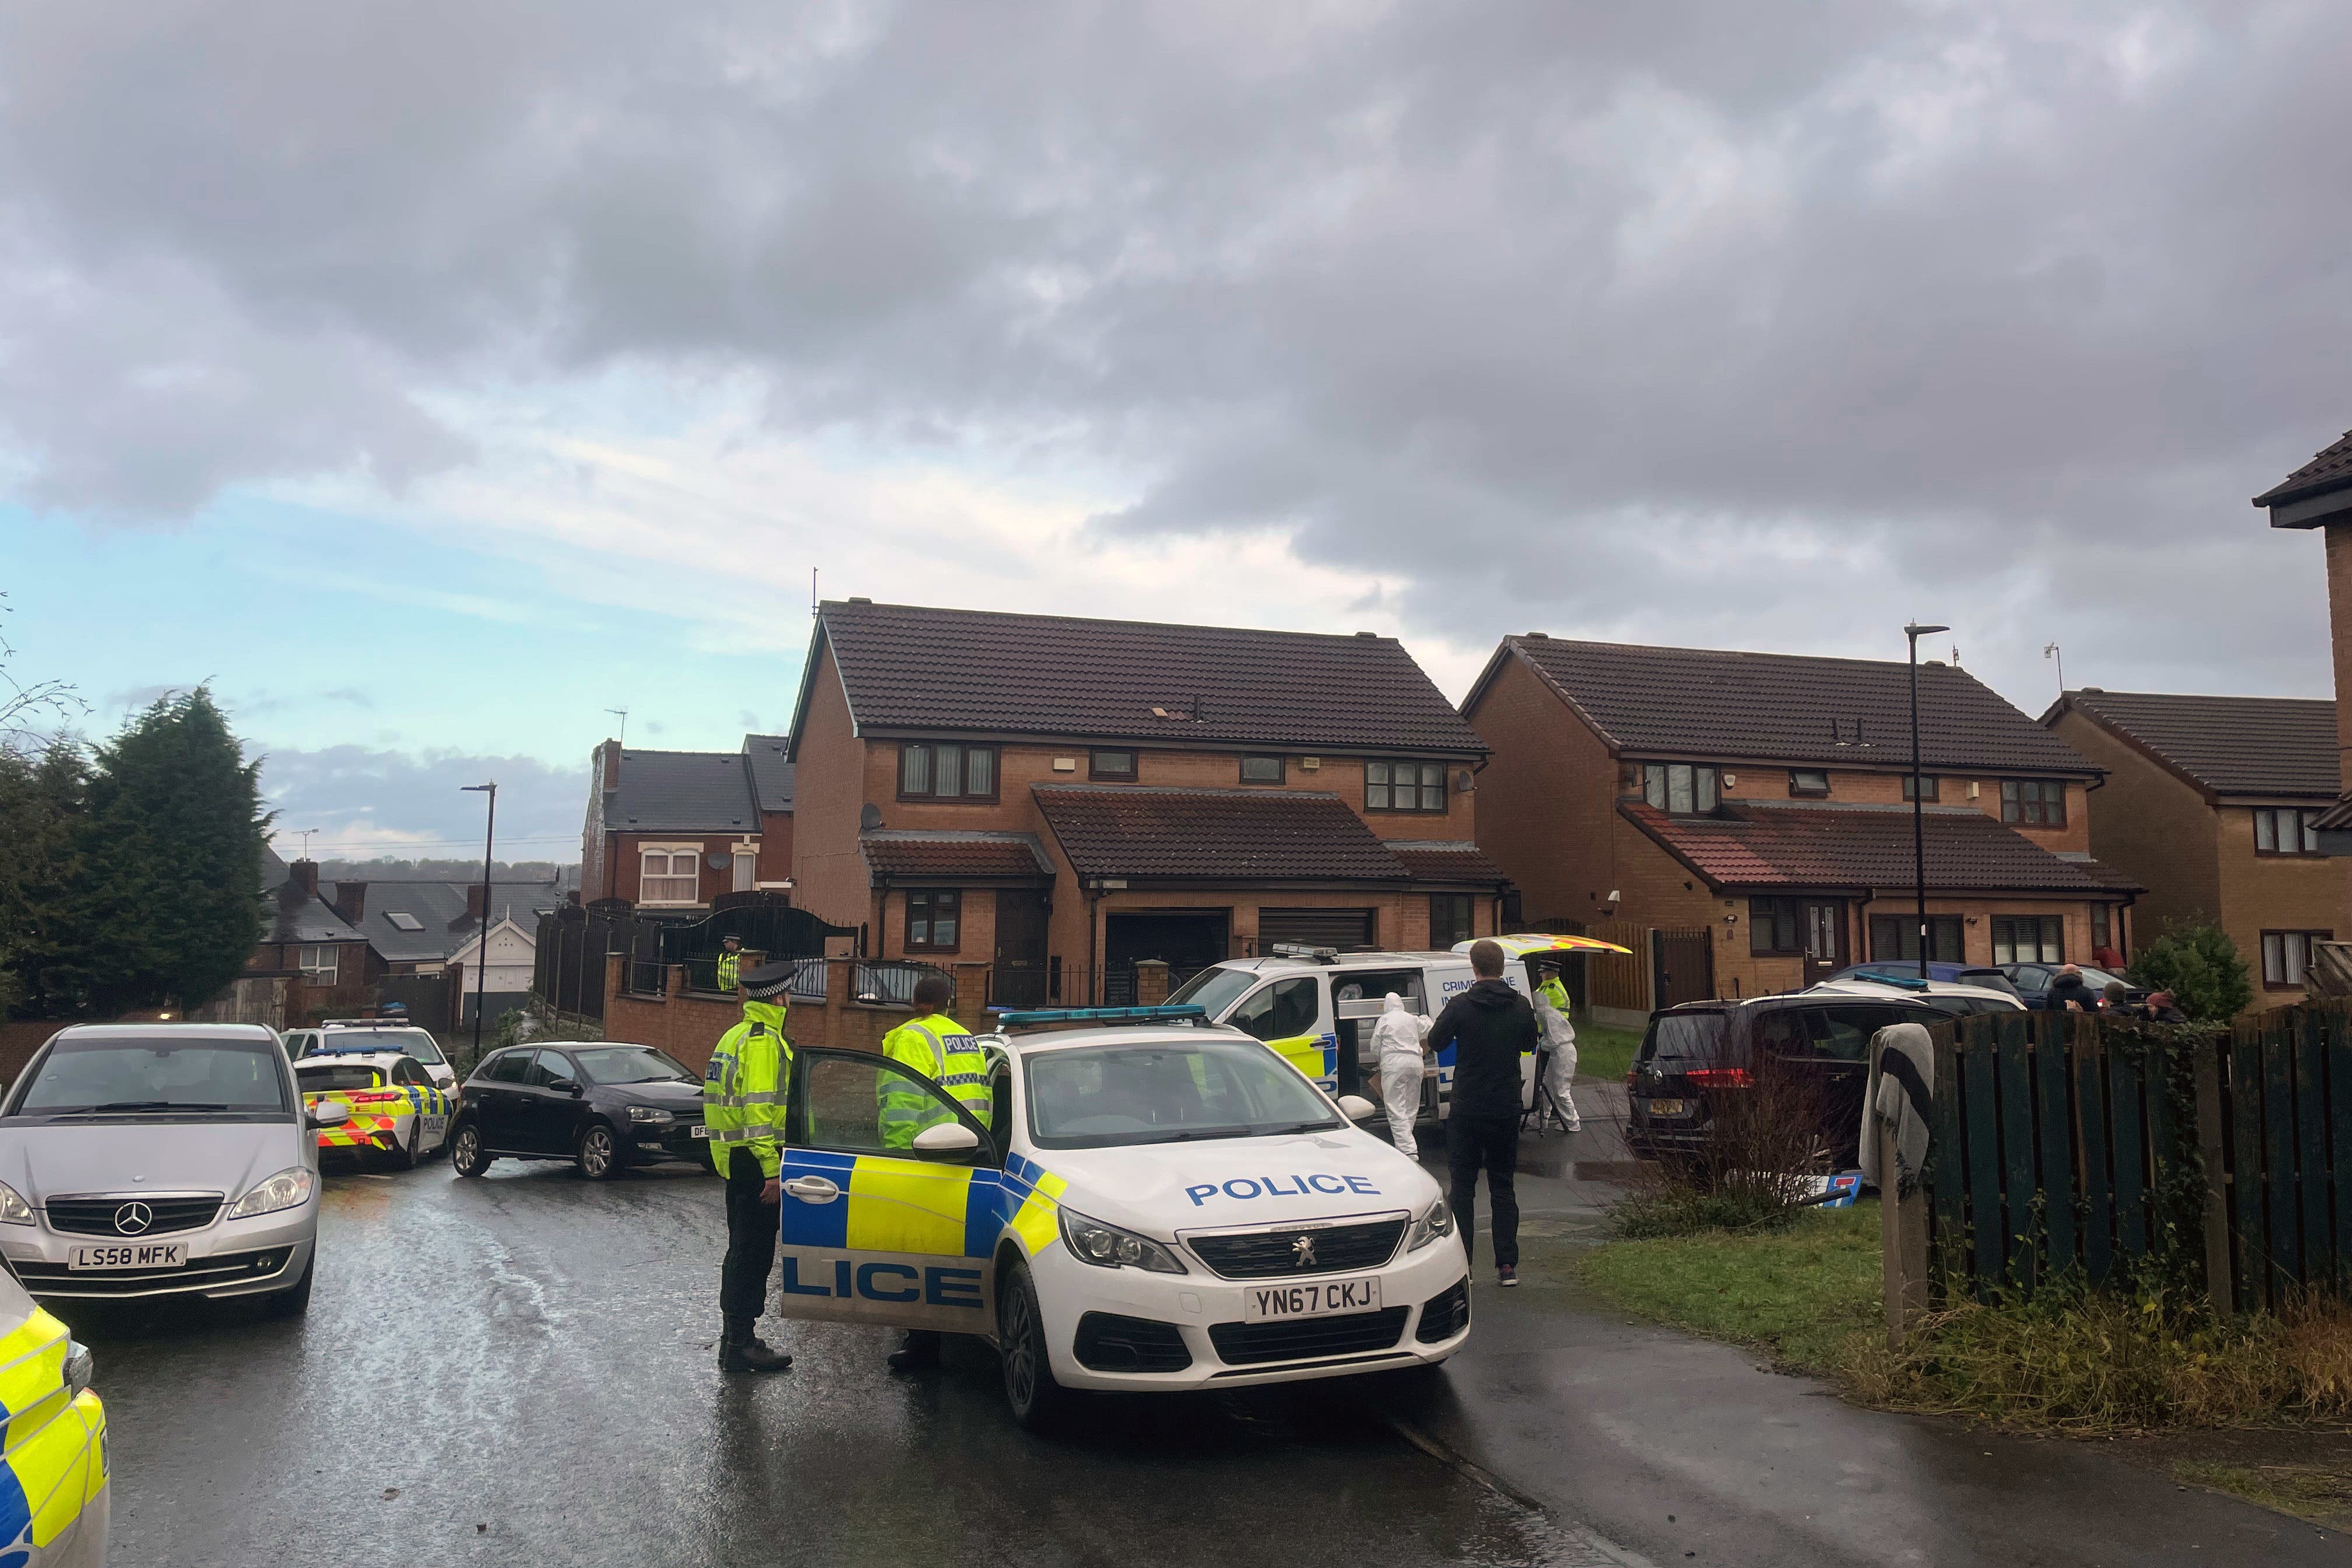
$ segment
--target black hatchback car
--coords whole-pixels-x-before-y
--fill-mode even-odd
[[[463,1176],[480,1176],[497,1158],[572,1160],[590,1179],[608,1180],[630,1166],[676,1159],[708,1163],[707,1146],[696,1134],[702,1121],[701,1080],[683,1065],[653,1047],[628,1044],[579,1043],[509,1048],[486,1058],[461,1087],[449,1139],[453,1167]]]
[[[1798,993],[1744,1000],[1717,1000],[1681,1005],[1653,1014],[1628,1078],[1630,1110],[1627,1142],[1638,1158],[1692,1158],[1704,1152],[1717,1096],[1753,1092],[1765,1073],[1793,1073],[1809,1081],[1808,1093],[1795,1097],[1816,1118],[1822,1158],[1836,1171],[1856,1164],[1870,1043],[1877,1030],[1898,1022],[1938,1023],[1949,1010],[1905,997],[1870,998]]]

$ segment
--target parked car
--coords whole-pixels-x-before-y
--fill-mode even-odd
[[[608,1180],[628,1167],[670,1160],[709,1161],[698,1133],[702,1121],[701,1079],[653,1047],[615,1043],[513,1047],[487,1057],[461,1089],[450,1135],[453,1166],[462,1177],[479,1177],[499,1157],[574,1161],[591,1179]]]
[[[1830,979],[1808,989],[1807,993],[1871,997],[1907,997],[1921,1001],[1950,1017],[1984,1013],[2024,1010],[2024,1005],[2013,991],[1979,985],[1861,973],[1840,979]]]
[[[1680,1005],[1652,1014],[1627,1080],[1629,1090],[1628,1143],[1638,1158],[1688,1159],[1705,1154],[1720,1096],[1756,1092],[1770,1074],[1792,1073],[1806,1087],[1806,1109],[1815,1119],[1820,1159],[1834,1171],[1856,1165],[1871,1037],[1881,1028],[1906,1020],[1932,1026],[1950,1016],[1925,1000],[1890,991],[1883,995],[1818,989],[1743,1000],[1713,1000]]]
[[[2018,990],[2002,968],[1930,960],[1927,967],[1928,981],[1983,987],[2015,994]],[[1830,982],[1850,978],[1892,978],[1916,981],[1920,978],[1917,962],[1903,960],[1880,960],[1875,962],[1845,965],[1826,977]]]
[[[403,1020],[352,1019],[326,1021],[315,1027],[289,1031],[284,1038],[289,1058],[298,1062],[312,1056],[347,1052],[371,1054],[389,1051],[404,1053],[418,1060],[437,1087],[454,1094],[458,1083],[454,1069],[431,1032]]]
[[[73,1026],[50,1037],[0,1104],[0,1249],[27,1290],[39,1299],[120,1300],[173,1295],[258,1298],[278,1316],[308,1310],[319,1209],[317,1131],[347,1119],[347,1108],[331,1100],[307,1115],[276,1034],[262,1026],[160,1024]]]
[[[2020,963],[2001,966],[2002,971],[2027,1006],[2037,1010],[2045,1006],[2049,990],[2062,965],[2035,963]],[[2078,965],[2084,982],[2095,994],[2103,994],[2108,983],[2125,984],[2136,999],[2145,994],[2126,976],[2105,969],[2090,965]]]
[[[89,1351],[71,1337],[68,1326],[37,1306],[13,1275],[0,1268],[0,1330],[11,1358],[0,1372],[0,1403],[8,1413],[0,1459],[10,1478],[0,1531],[14,1531],[0,1540],[0,1563],[14,1568],[103,1568],[108,1554],[110,1496],[106,1410],[90,1385],[95,1370]]]
[[[402,1051],[359,1053],[341,1050],[310,1057],[296,1064],[296,1075],[306,1110],[315,1112],[327,1100],[338,1100],[349,1110],[349,1119],[316,1134],[320,1151],[385,1155],[396,1170],[409,1170],[421,1159],[446,1148],[453,1098],[435,1084],[423,1065]]]

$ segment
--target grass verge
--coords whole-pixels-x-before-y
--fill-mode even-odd
[[[1577,1027],[1578,1077],[1622,1081],[1630,1069],[1642,1038],[1641,1032],[1586,1023]]]
[[[1717,1231],[1614,1241],[1584,1256],[1580,1276],[1596,1292],[1623,1309],[1702,1335],[1761,1349],[1798,1370],[1833,1375],[1846,1340],[1877,1321],[1881,1308],[1877,1205],[1866,1202],[1851,1208],[1801,1213],[1784,1227],[1746,1235]]]
[[[2172,1474],[2179,1482],[2228,1492],[2261,1505],[2318,1523],[2334,1524],[2352,1512],[2352,1477],[2331,1466],[2287,1464],[2235,1465],[2217,1462],[2183,1460],[2172,1465]]]

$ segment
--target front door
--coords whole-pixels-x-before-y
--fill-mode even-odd
[[[1844,963],[1844,905],[1842,900],[1809,900],[1803,902],[1806,956],[1805,978],[1809,984],[1822,979]]]
[[[992,1005],[1019,1008],[1043,1007],[1047,1002],[1046,959],[1048,910],[1045,890],[1029,889],[1003,889],[996,893],[994,966],[990,991]]]
[[[779,1316],[982,1334],[993,1332],[993,1306],[988,1257],[1000,1231],[1003,1212],[1001,1161],[984,1128],[927,1079],[872,1052],[802,1049],[793,1061],[782,1170]],[[883,1098],[901,1099],[919,1094],[942,1121],[961,1121],[982,1136],[981,1150],[941,1160],[919,1157],[908,1146],[908,1124],[901,1118],[884,1119]]]

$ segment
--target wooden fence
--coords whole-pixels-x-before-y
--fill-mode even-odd
[[[1931,1149],[1926,1174],[1935,1255],[1947,1283],[1986,1292],[2075,1276],[2104,1283],[2123,1268],[2156,1267],[2170,1282],[2207,1292],[2217,1310],[2273,1309],[2296,1289],[2352,1287],[2352,1017],[2340,1004],[2316,1004],[2274,1011],[2230,1029],[2164,1027],[2067,1014],[2009,1012],[1974,1016],[1937,1027]]]

